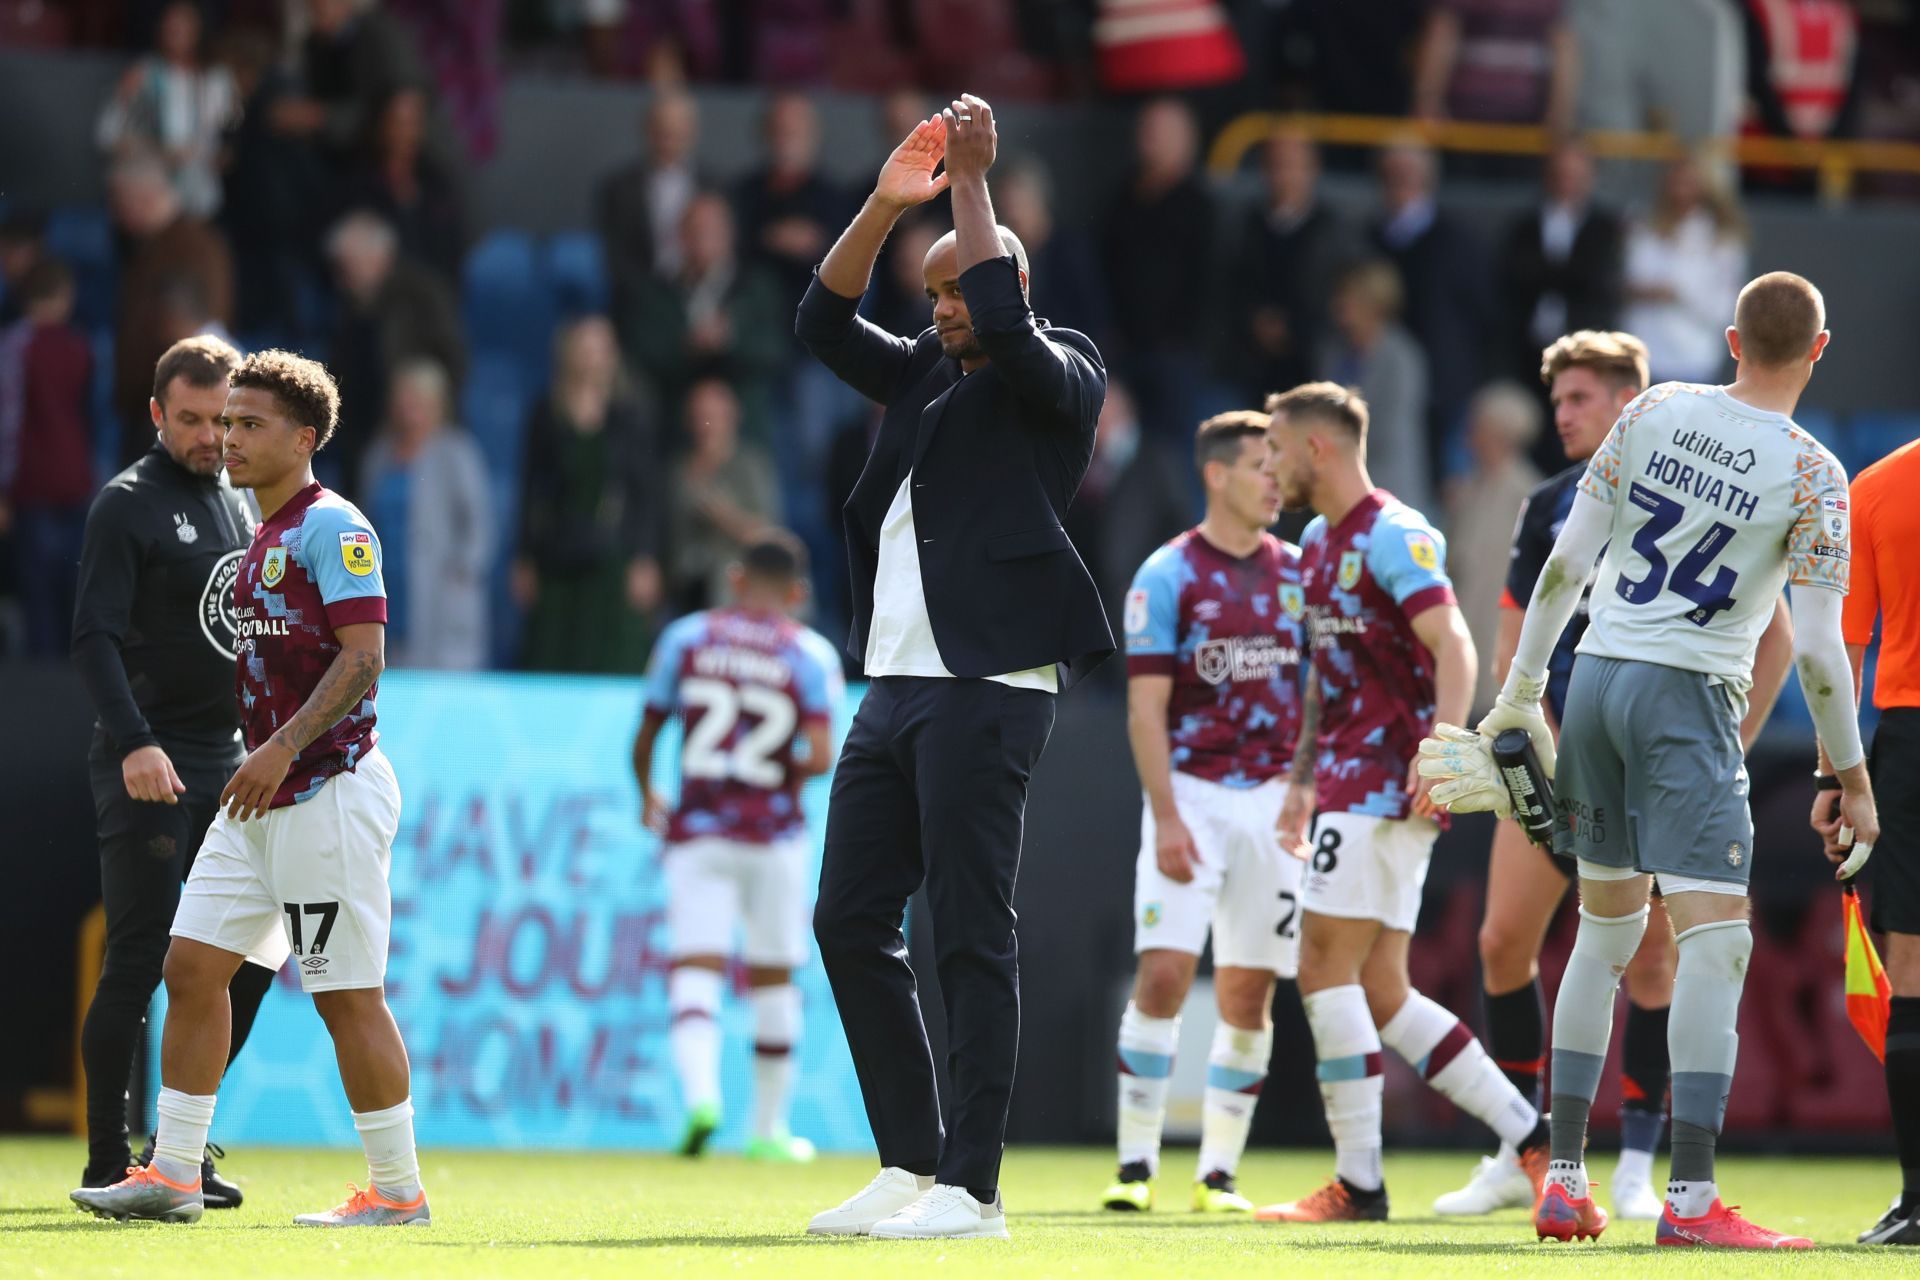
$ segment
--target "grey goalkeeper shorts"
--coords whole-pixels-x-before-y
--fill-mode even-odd
[[[1745,701],[1731,687],[1703,674],[1650,663],[1582,655],[1575,662],[1565,704],[1555,781],[1555,853],[1614,868],[1746,886],[1751,872],[1753,829],[1748,800],[1749,784],[1738,732]]]

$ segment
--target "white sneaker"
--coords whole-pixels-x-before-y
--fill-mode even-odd
[[[1622,1172],[1617,1170],[1610,1182],[1610,1196],[1613,1217],[1621,1220],[1656,1221],[1661,1217],[1664,1207],[1664,1195],[1654,1190],[1648,1177],[1632,1172]]]
[[[922,1177],[896,1167],[886,1167],[864,1189],[835,1208],[818,1213],[808,1222],[807,1233],[817,1235],[868,1235],[878,1222],[891,1217],[914,1203],[935,1186],[932,1176]]]
[[[1480,1216],[1504,1209],[1533,1207],[1533,1184],[1518,1161],[1504,1150],[1498,1157],[1483,1157],[1466,1187],[1439,1196],[1434,1203],[1434,1213],[1445,1216]]]
[[[935,1186],[908,1206],[872,1227],[870,1234],[877,1239],[919,1239],[1010,1238],[999,1195],[992,1204],[984,1206],[963,1188],[941,1184]]]

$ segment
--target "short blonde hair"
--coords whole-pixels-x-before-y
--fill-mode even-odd
[[[1328,423],[1341,429],[1357,442],[1364,443],[1368,424],[1368,406],[1359,391],[1328,381],[1305,383],[1286,392],[1270,395],[1265,407],[1270,416],[1284,415],[1291,421],[1297,419],[1313,419]]]
[[[1581,330],[1562,336],[1543,350],[1540,374],[1542,382],[1550,387],[1557,376],[1569,369],[1584,367],[1615,388],[1631,385],[1637,391],[1646,389],[1650,381],[1649,352],[1644,342],[1632,334],[1621,331]]]
[[[1803,277],[1791,272],[1775,271],[1756,278],[1743,288],[1736,304],[1735,327],[1739,335],[1743,359],[1764,367],[1782,367],[1807,357],[1819,333],[1825,328],[1824,298],[1818,288]]]

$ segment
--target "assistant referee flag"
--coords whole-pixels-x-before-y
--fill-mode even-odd
[[[1878,1059],[1884,1063],[1891,994],[1891,986],[1864,921],[1857,889],[1849,887],[1843,892],[1843,914],[1845,934],[1845,1002],[1849,1020]]]

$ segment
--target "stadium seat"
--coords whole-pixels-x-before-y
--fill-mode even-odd
[[[1853,474],[1920,437],[1920,416],[1911,414],[1867,412],[1853,415],[1850,425],[1851,446],[1858,459],[1848,469]]]
[[[515,361],[499,355],[476,354],[462,391],[461,404],[463,419],[487,461],[490,474],[498,480],[518,473],[522,447],[522,435],[531,384]]]
[[[601,240],[592,232],[573,231],[555,234],[547,243],[546,266],[558,314],[565,318],[606,311],[609,299],[609,279]]]
[[[527,377],[546,366],[553,323],[553,297],[532,236],[517,230],[499,230],[490,233],[468,254],[463,273],[463,310],[469,341],[478,361],[483,355],[507,355],[517,362]]]
[[[49,253],[67,264],[75,274],[77,321],[84,327],[112,324],[115,315],[116,271],[111,225],[103,208],[76,206],[56,209],[48,216],[45,229],[45,242]]]

